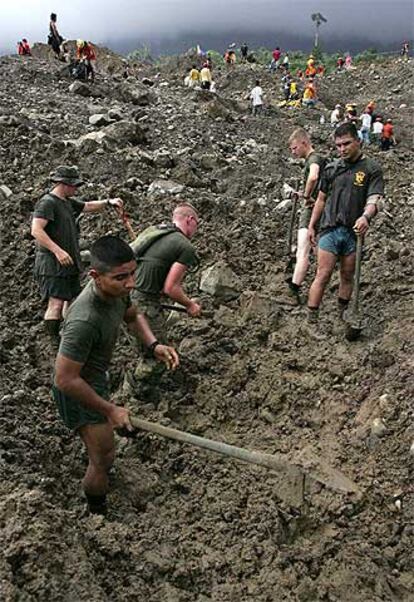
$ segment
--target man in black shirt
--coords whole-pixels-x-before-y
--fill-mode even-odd
[[[336,264],[338,257],[340,261],[340,279],[338,302],[342,313],[347,306],[351,297],[355,267],[356,245],[356,235],[364,235],[368,229],[371,221],[378,211],[384,194],[383,174],[380,166],[374,161],[363,156],[356,127],[351,123],[345,123],[337,128],[334,134],[336,147],[340,155],[340,159],[326,166],[322,179],[320,191],[312,213],[308,231],[311,244],[316,246],[316,235],[315,228],[320,218],[320,234],[318,246],[318,265],[316,277],[309,291],[308,306],[310,321],[317,321],[319,305]]]
[[[54,185],[50,193],[43,196],[36,204],[33,215],[31,232],[37,243],[35,263],[35,277],[38,282],[43,300],[49,302],[44,317],[45,327],[52,340],[54,346],[59,344],[59,329],[64,309],[64,305],[69,303],[80,293],[80,281],[81,263],[76,218],[83,212],[100,212],[109,206],[121,209],[123,205],[122,199],[109,199],[98,201],[82,202],[73,198],[79,187],[83,184],[77,166],[59,166],[51,179]]]

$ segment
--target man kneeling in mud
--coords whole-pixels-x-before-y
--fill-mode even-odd
[[[141,339],[157,360],[162,362],[170,369],[175,369],[179,363],[178,355],[173,348],[158,343],[145,318],[130,302],[129,295],[135,284],[136,262],[131,248],[121,239],[111,236],[104,236],[96,241],[91,249],[91,280],[69,309],[65,320],[62,337],[55,365],[53,395],[64,423],[79,434],[87,450],[89,463],[83,482],[83,487],[91,513],[105,513],[108,484],[108,471],[113,463],[115,451],[113,429],[125,428],[132,431],[128,410],[109,401],[108,369],[121,322],[125,320],[130,331]]]

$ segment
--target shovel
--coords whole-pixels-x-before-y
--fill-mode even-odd
[[[293,507],[300,508],[305,502],[306,493],[313,492],[315,484],[324,486],[339,493],[353,495],[356,499],[361,497],[362,493],[357,484],[351,480],[338,470],[332,467],[325,461],[306,449],[294,459],[290,460],[282,454],[269,454],[227,444],[223,442],[210,439],[141,419],[130,415],[130,422],[134,428],[152,433],[200,448],[227,456],[243,462],[265,467],[273,471],[277,497]]]
[[[345,334],[345,338],[349,341],[354,341],[358,339],[362,330],[362,319],[359,310],[360,280],[361,264],[363,237],[357,234],[356,260],[354,280],[354,289],[351,304],[351,311],[346,317],[347,325]]]

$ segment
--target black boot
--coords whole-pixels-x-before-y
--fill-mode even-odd
[[[59,330],[60,332],[61,319],[44,319],[45,331],[49,335],[53,351],[58,351],[60,343],[60,337]]]

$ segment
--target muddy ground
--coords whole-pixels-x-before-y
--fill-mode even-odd
[[[254,65],[218,74],[219,100],[184,89],[181,80],[192,58],[169,59],[162,67],[141,67],[137,80],[122,81],[120,59],[102,54],[100,72],[90,96],[73,95],[59,65],[41,48],[34,59],[0,58],[0,183],[10,188],[12,196],[1,193],[0,402],[1,440],[0,471],[0,598],[6,601],[66,601],[234,602],[255,601],[400,602],[414,600],[413,545],[414,521],[413,457],[409,452],[413,439],[413,267],[412,230],[414,225],[412,64],[391,62],[329,77],[321,84],[321,103],[316,110],[291,111],[278,108],[280,82]],[[172,197],[149,192],[152,181],[166,177],[185,186],[181,197],[195,203],[204,221],[195,241],[205,269],[221,258],[240,278],[242,295],[227,304],[201,293],[207,317],[194,321],[182,317],[169,332],[181,352],[182,366],[176,374],[162,380],[153,402],[138,400],[121,392],[125,366],[134,364],[135,350],[122,335],[112,372],[114,396],[125,400],[138,416],[233,444],[290,457],[309,448],[352,479],[362,491],[360,500],[319,486],[299,510],[280,500],[273,473],[141,432],[134,441],[119,439],[108,518],[86,515],[79,486],[86,462],[81,444],[61,423],[49,395],[51,354],[41,326],[42,309],[32,275],[34,252],[29,226],[34,203],[47,188],[49,172],[61,163],[78,164],[89,183],[82,192],[88,200],[115,195],[123,197],[135,228],[163,220],[174,205]],[[323,339],[317,341],[302,329],[306,310],[291,306],[284,286],[285,244],[289,213],[279,207],[282,184],[300,175],[300,165],[290,159],[286,140],[296,125],[308,127],[316,146],[326,154],[333,152],[329,127],[318,122],[339,101],[355,100],[361,108],[374,97],[381,113],[394,118],[400,145],[385,155],[370,146],[367,152],[383,164],[387,187],[385,212],[375,220],[366,242],[362,286],[363,308],[368,321],[360,341],[345,342],[335,306],[336,278],[326,293],[322,314]],[[116,109],[127,127],[103,141],[66,142],[100,129],[87,123],[90,115]],[[99,235],[113,231],[127,237],[122,225],[108,214],[82,220],[82,243],[85,248]],[[271,105],[260,119],[249,116],[245,96],[259,75]],[[199,274],[187,278],[188,289],[198,295]]]

